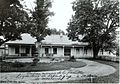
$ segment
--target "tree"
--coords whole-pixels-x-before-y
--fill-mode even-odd
[[[68,24],[69,26],[67,30],[68,32],[68,36],[71,38],[69,39],[82,41],[85,42],[89,42],[89,45],[92,47],[93,51],[93,57],[96,58],[100,49],[107,48],[111,49],[111,47],[114,47],[114,41],[116,37],[115,38],[116,34],[115,31],[118,26],[119,26],[118,21],[119,23],[119,2],[116,0],[78,0],[74,2],[73,3],[73,11],[75,11],[75,15],[71,17],[73,18],[71,20]],[[85,37],[81,40],[80,40],[78,36],[80,35],[81,34]]]
[[[119,56],[120,55],[119,44],[118,44],[116,48],[116,56]]]
[[[54,28],[52,29],[50,29],[50,33],[53,34],[60,35],[61,34],[65,35],[65,32],[60,29],[58,30]]]
[[[25,28],[24,29],[28,16],[25,10],[24,10],[22,5],[21,5],[19,0],[0,0],[0,38],[1,36],[0,41],[0,46],[4,43],[10,40],[22,39],[21,38],[21,33],[23,33]]]
[[[28,27],[29,27],[28,31],[34,38],[35,36],[38,42],[39,42],[44,39],[44,37],[48,34],[50,34],[50,29],[48,28],[47,27],[48,22],[49,18],[49,16],[53,15],[53,12],[50,12],[49,9],[52,5],[51,6],[51,1],[49,0],[36,0],[35,4],[36,2],[36,8],[35,6],[34,10],[31,11],[32,16],[31,14],[30,24],[29,22]]]

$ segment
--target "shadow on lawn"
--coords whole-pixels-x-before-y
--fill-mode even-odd
[[[68,61],[62,61],[62,62],[48,63],[37,63],[36,66],[32,66],[32,63],[27,63],[17,62],[11,63],[13,62],[0,62],[1,68],[0,66],[0,71],[3,72],[24,72],[39,71],[47,71],[62,70],[66,70],[72,68],[78,68],[86,66],[86,63],[79,61],[74,62]]]

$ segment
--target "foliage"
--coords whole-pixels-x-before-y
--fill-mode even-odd
[[[50,29],[47,29],[48,19],[49,21],[49,16],[53,15],[53,12],[50,12],[49,9],[52,5],[51,6],[51,1],[49,0],[36,0],[35,5],[36,3],[36,8],[35,6],[34,10],[31,11],[31,15],[32,14],[30,19],[30,23],[28,25],[28,32],[34,37],[36,37],[37,41],[39,41],[43,40],[44,37],[48,34],[50,34]]]
[[[74,62],[76,62],[76,58],[75,60],[74,56],[71,56],[69,60],[69,61]]]
[[[120,54],[119,44],[118,46],[117,44],[116,52],[116,56],[119,56]]]
[[[119,26],[118,21],[119,23],[119,2],[116,0],[78,0],[74,2],[73,3],[73,11],[75,11],[75,14],[70,21],[68,25],[69,25],[68,30],[67,28],[68,34],[68,36],[71,38],[69,39],[82,41],[85,42],[89,42],[90,46],[93,48],[93,52],[94,58],[96,58],[100,49],[107,48],[112,49],[110,48],[115,46],[114,41],[116,37],[115,29]],[[79,40],[79,37],[77,37],[81,34],[85,36],[84,37],[82,40]]]
[[[12,62],[12,66],[15,67],[24,67],[25,65],[26,64],[16,61],[13,63]]]
[[[1,45],[6,42],[10,40],[12,40],[21,39],[20,35],[21,35],[22,32],[23,34],[25,27],[26,22],[27,24],[28,15],[25,10],[24,10],[22,5],[21,5],[19,0],[0,0],[0,38],[1,36],[0,41],[0,45]]]
[[[33,59],[33,61],[32,66],[36,66],[39,61],[39,57],[38,59],[37,57]]]
[[[52,29],[50,29],[50,33],[53,34],[60,35],[61,34],[65,35],[65,32],[60,29],[58,30],[54,28]]]

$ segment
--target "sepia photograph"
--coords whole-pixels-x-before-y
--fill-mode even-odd
[[[119,76],[120,76],[119,72],[120,50],[120,28],[119,24],[120,16],[120,7],[119,0],[0,0],[0,84],[45,84],[49,84],[53,83],[58,84],[107,84],[111,83],[118,84],[120,83]]]

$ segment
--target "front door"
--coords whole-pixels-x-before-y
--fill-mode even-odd
[[[71,48],[64,48],[64,56],[71,56]]]

